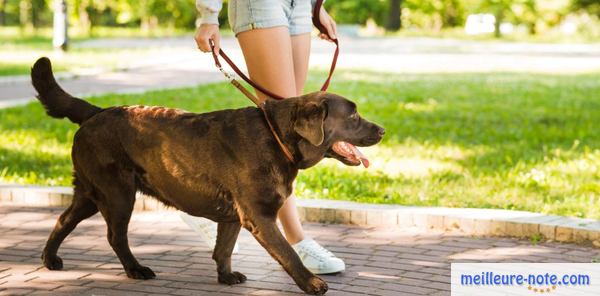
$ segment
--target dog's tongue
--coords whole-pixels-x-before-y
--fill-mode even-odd
[[[347,145],[352,151],[355,157],[359,159],[364,167],[367,168],[369,167],[369,161],[366,156],[364,156],[360,150],[353,145],[349,143],[346,143]]]

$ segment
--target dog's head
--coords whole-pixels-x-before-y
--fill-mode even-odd
[[[315,165],[324,157],[334,158],[347,165],[356,166],[362,164],[367,168],[369,164],[368,160],[355,146],[363,147],[375,145],[382,140],[385,130],[381,127],[360,117],[355,103],[338,95],[322,92],[317,92],[293,99],[294,108],[291,118],[292,125],[290,133],[296,135],[296,153],[302,156],[298,167],[305,168]]]

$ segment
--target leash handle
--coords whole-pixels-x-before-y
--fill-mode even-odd
[[[325,27],[321,22],[319,16],[320,10],[323,4],[323,0],[316,0],[313,10],[312,17],[312,22],[315,27],[319,30],[319,32],[326,35],[335,43],[336,47],[328,76],[321,88],[321,91],[326,91],[329,86],[332,76],[336,66],[339,53],[339,42],[337,38],[333,38],[329,33]]]

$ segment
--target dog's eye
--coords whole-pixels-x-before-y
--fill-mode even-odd
[[[359,113],[355,112],[351,114],[350,117],[351,119],[355,119],[358,118],[358,114]]]

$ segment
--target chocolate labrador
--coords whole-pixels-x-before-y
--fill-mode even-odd
[[[101,108],[67,94],[54,80],[50,60],[42,57],[33,66],[31,76],[40,101],[50,117],[65,118],[81,126],[74,136],[72,152],[74,196],[72,203],[59,218],[43,250],[42,259],[47,269],[58,270],[64,267],[57,251],[62,242],[78,223],[100,211],[107,224],[109,242],[129,277],[137,279],[152,279],[156,274],[149,268],[140,264],[129,249],[127,231],[137,191],[155,198],[167,205],[195,216],[205,217],[219,223],[217,239],[212,258],[217,262],[218,282],[228,284],[242,283],[247,279],[243,274],[231,270],[231,254],[241,226],[248,230],[274,259],[278,261],[301,289],[309,294],[324,294],[327,290],[327,284],[304,267],[300,259],[276,226],[277,213],[287,197],[292,193],[292,184],[299,170],[313,166],[325,157],[335,158],[347,165],[368,165],[368,161],[355,146],[369,146],[378,143],[384,135],[384,129],[362,118],[358,113],[354,103],[340,96],[323,92],[319,92],[280,101],[269,100],[264,106],[276,132],[293,156],[293,163],[286,158],[268,126],[262,111],[255,107],[218,111],[200,114],[161,107],[139,106],[124,106]]]

